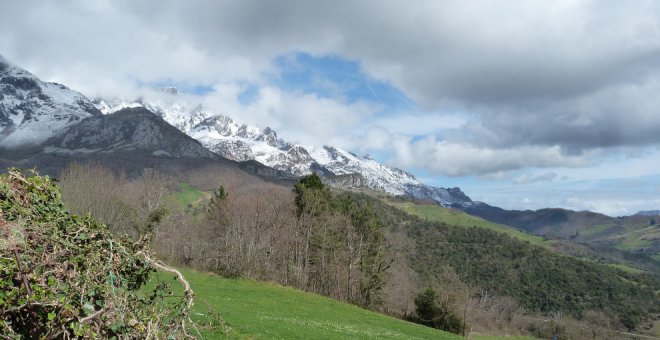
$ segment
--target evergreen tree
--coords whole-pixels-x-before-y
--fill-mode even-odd
[[[303,177],[295,185],[293,190],[296,195],[295,198],[295,203],[299,217],[304,212],[306,200],[304,195],[309,195],[310,193],[318,195],[319,194],[326,193],[323,198],[325,198],[327,203],[329,196],[329,191],[325,187],[320,177],[315,173],[311,174]]]
[[[417,320],[412,320],[422,324],[431,327],[448,331],[453,333],[460,334],[464,332],[465,326],[458,315],[455,314],[450,305],[449,301],[441,299],[441,297],[436,291],[431,288],[428,288],[417,295],[414,302],[416,307]]]

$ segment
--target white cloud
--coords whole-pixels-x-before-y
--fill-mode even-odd
[[[463,127],[470,119],[467,115],[456,114],[452,114],[416,112],[402,112],[395,114],[390,114],[384,117],[380,117],[373,123],[387,130],[395,132],[399,134],[414,136],[422,136],[436,133],[447,130],[457,130]]]
[[[334,99],[321,97],[314,94],[293,93],[280,90],[276,87],[266,86],[259,89],[253,101],[247,105],[241,104],[238,100],[238,94],[242,91],[241,87],[233,85],[217,85],[214,93],[205,98],[204,106],[216,112],[224,113],[234,118],[238,121],[263,128],[267,126],[281,133],[283,131],[287,140],[292,142],[313,145],[333,145],[350,149],[354,149],[358,146],[352,143],[355,130],[360,128],[366,121],[372,118],[382,107],[366,102],[360,101],[349,103]]]
[[[311,2],[298,0],[271,2],[242,0],[214,1],[96,1],[68,0],[45,2],[29,1],[3,1],[0,25],[0,54],[46,79],[61,82],[91,95],[130,95],[140,83],[171,81],[187,84],[215,84],[218,91],[203,99],[207,104],[248,123],[271,126],[287,138],[304,143],[331,144],[352,149],[392,149],[392,164],[453,176],[500,175],[510,170],[530,168],[583,167],[601,161],[618,147],[643,148],[659,144],[660,120],[660,3],[649,0],[636,2],[554,1],[513,1],[505,3],[470,0],[452,1],[362,1]],[[285,92],[268,82],[268,75],[277,74],[272,59],[299,51],[320,55],[331,54],[357,61],[367,77],[391,83],[422,108],[379,118],[377,106],[366,102],[348,103],[342,98],[324,98],[311,94]],[[244,106],[235,99],[247,83],[256,84],[259,93],[254,102]],[[419,140],[412,137],[430,135]]]
[[[547,172],[540,174],[524,174],[513,179],[513,184],[526,184],[542,182],[551,182],[557,178],[557,174],[553,172]]]
[[[417,140],[401,135],[389,135],[389,142],[381,145],[380,149],[392,150],[393,158],[389,161],[392,165],[403,168],[420,168],[425,169],[433,173],[448,176],[480,176],[497,174],[529,166],[541,168],[560,167],[581,167],[590,164],[591,160],[585,155],[572,155],[563,153],[559,146],[548,147],[538,146],[522,146],[502,149],[478,147],[468,144],[454,143],[436,139],[433,135]],[[378,140],[385,140],[383,131],[378,131]],[[368,143],[364,145],[372,145],[375,143]]]

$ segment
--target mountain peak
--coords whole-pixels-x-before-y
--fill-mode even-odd
[[[123,109],[108,115],[87,118],[73,126],[64,133],[47,141],[45,150],[49,153],[60,154],[90,153],[97,152],[107,153],[133,150],[150,153],[155,156],[202,158],[218,158],[215,154],[203,147],[199,142],[172,126],[160,117],[143,107],[133,107]]]
[[[44,82],[24,69],[14,65],[3,57],[0,61],[0,148],[14,149],[36,145],[65,130],[70,126],[87,117],[102,114],[99,110],[83,95],[60,84]]]
[[[18,76],[27,78],[38,79],[29,72],[13,63],[5,58],[0,54],[0,76],[4,77],[5,76]]]

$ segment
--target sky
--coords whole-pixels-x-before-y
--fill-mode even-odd
[[[153,87],[174,86],[208,107],[243,122],[276,130],[281,138],[306,145],[333,145],[409,171],[427,184],[444,187],[460,186],[471,198],[509,209],[561,207],[577,210],[586,209],[617,216],[660,207],[660,1],[449,1],[422,0],[416,1],[310,1],[195,0],[123,1],[20,1],[0,0],[0,54],[45,80],[60,82],[89,96],[129,97]]]

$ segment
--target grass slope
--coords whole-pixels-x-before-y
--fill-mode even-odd
[[[180,183],[179,190],[174,194],[174,198],[179,205],[184,208],[188,207],[192,207],[202,199],[208,196],[208,194],[192,186],[187,183]]]
[[[241,338],[272,339],[364,339],[370,338],[385,339],[462,339],[459,336],[386,316],[327,298],[274,284],[241,279],[228,279],[212,274],[185,269],[181,271],[190,283],[195,293],[195,303],[192,313],[192,319],[196,322],[204,339]],[[218,329],[214,330],[204,325],[214,322],[213,313],[219,313],[226,324],[230,328],[228,336]],[[174,282],[170,281],[173,276],[168,274],[157,274],[159,280],[172,282],[175,296],[181,294],[180,287]]]
[[[469,227],[475,226],[506,234],[515,238],[532,243],[537,245],[550,246],[553,242],[542,237],[529,234],[522,232],[511,227],[487,221],[479,217],[473,216],[458,210],[446,208],[437,205],[425,204],[417,204],[409,202],[389,202],[393,205],[407,212],[407,213],[421,217],[430,221],[441,222],[450,225]]]

